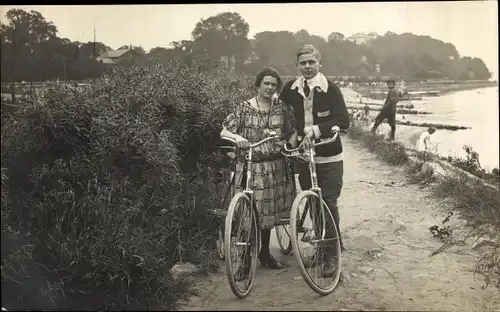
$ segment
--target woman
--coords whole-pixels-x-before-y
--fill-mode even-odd
[[[269,131],[274,131],[284,139],[278,142],[269,141],[255,148],[253,152],[253,185],[255,204],[259,214],[259,224],[261,231],[261,249],[259,255],[259,259],[262,266],[266,266],[272,269],[281,269],[285,266],[271,255],[269,246],[271,230],[280,219],[289,217],[291,207],[294,197],[293,179],[286,161],[280,150],[287,139],[294,147],[296,143],[295,124],[293,114],[289,106],[277,99],[275,94],[281,90],[283,83],[281,78],[275,69],[266,67],[257,74],[255,81],[255,86],[257,90],[257,95],[238,106],[236,110],[225,118],[220,136],[234,139],[239,149],[246,149],[251,144],[266,138]],[[239,158],[235,173],[235,184],[237,191],[241,191],[245,182],[244,161]],[[248,273],[247,267],[244,273]]]

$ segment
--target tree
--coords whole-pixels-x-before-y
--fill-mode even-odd
[[[294,37],[296,41],[297,41],[299,45],[307,43],[309,39],[310,35],[307,30],[303,29],[300,30],[294,34]]]
[[[201,19],[196,25],[192,33],[195,45],[193,47],[200,52],[205,52],[213,59],[218,60],[222,56],[230,57],[235,55],[238,70],[243,67],[245,55],[249,46],[248,34],[249,30],[249,25],[238,13],[230,12],[224,12],[210,17],[207,19]]]
[[[254,41],[254,51],[257,58],[258,67],[271,66],[279,70],[278,68],[283,68],[279,71],[285,74],[293,74],[295,71],[295,55],[291,48],[296,48],[296,41],[293,34],[287,31],[281,31],[275,32],[265,31],[265,32],[256,33]]]
[[[39,48],[57,37],[57,28],[53,23],[48,21],[37,11],[32,11],[28,12],[21,9],[11,9],[6,14],[7,24],[2,24],[0,28],[0,33],[2,44],[6,45],[2,54],[2,69],[6,68],[10,69],[2,72],[2,80],[32,80],[37,74],[37,65],[41,62],[47,62],[52,58]]]
[[[341,33],[337,32],[332,32],[328,37],[328,42],[337,43],[335,42],[340,42],[344,40],[345,40],[345,36]]]
[[[148,59],[166,65],[176,58],[176,51],[173,49],[168,49],[161,47],[155,47],[149,51],[147,55]]]
[[[482,59],[478,58],[473,58],[469,60],[467,60],[466,65],[469,71],[468,75],[469,75],[468,79],[475,79],[486,80],[491,78],[491,74]]]
[[[138,53],[142,55],[145,55],[146,53],[142,46],[122,45],[124,46],[119,47],[118,50],[126,50],[131,49]]]

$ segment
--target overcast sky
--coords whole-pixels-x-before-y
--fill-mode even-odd
[[[482,58],[490,70],[498,78],[498,2],[493,0],[484,1],[355,3],[329,3],[305,4],[301,3],[277,4],[201,4],[179,5],[96,5],[80,6],[76,5],[62,6],[14,6],[26,10],[36,10],[57,26],[60,36],[71,40],[92,41],[94,23],[96,28],[96,39],[115,49],[125,44],[140,45],[146,50],[159,46],[168,47],[172,41],[191,39],[191,31],[199,20],[223,12],[238,12],[250,25],[250,39],[258,32],[285,30],[295,32],[304,28],[311,34],[327,37],[331,32],[342,32],[346,37],[358,32],[376,32],[383,35],[387,30],[399,33],[409,32],[420,35],[427,35],[440,40],[453,43],[461,55]],[[5,13],[13,6],[1,6],[1,20],[5,22]]]

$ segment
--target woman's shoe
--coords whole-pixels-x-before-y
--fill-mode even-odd
[[[286,266],[279,261],[270,254],[265,255],[261,254],[259,256],[259,260],[262,266],[265,266],[269,268],[279,270],[285,268]]]

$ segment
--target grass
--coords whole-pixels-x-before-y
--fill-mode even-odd
[[[357,125],[350,128],[349,137],[358,141],[369,150],[374,153],[381,159],[392,165],[406,165],[410,182],[419,183],[423,186],[431,185],[431,194],[434,198],[451,203],[453,209],[460,218],[466,221],[467,227],[467,238],[477,240],[484,237],[491,242],[491,246],[483,250],[479,261],[475,267],[475,271],[484,275],[486,284],[500,287],[500,188],[497,169],[490,173],[481,168],[478,159],[479,155],[469,147],[464,147],[467,154],[465,159],[454,158],[447,159],[452,166],[444,166],[444,174],[437,174],[430,163],[437,163],[441,158],[425,153],[418,153],[413,157],[409,157],[409,153],[402,144],[387,140],[382,136],[370,133],[364,130]],[[447,226],[442,227],[436,226],[429,229],[439,234],[446,233]]]
[[[353,139],[360,141],[369,151],[374,153],[380,158],[388,163],[392,165],[403,165],[408,164],[409,158],[406,152],[406,148],[400,144],[395,141],[386,140],[383,135],[380,135],[365,131],[359,126],[354,126],[349,129],[348,136]]]

